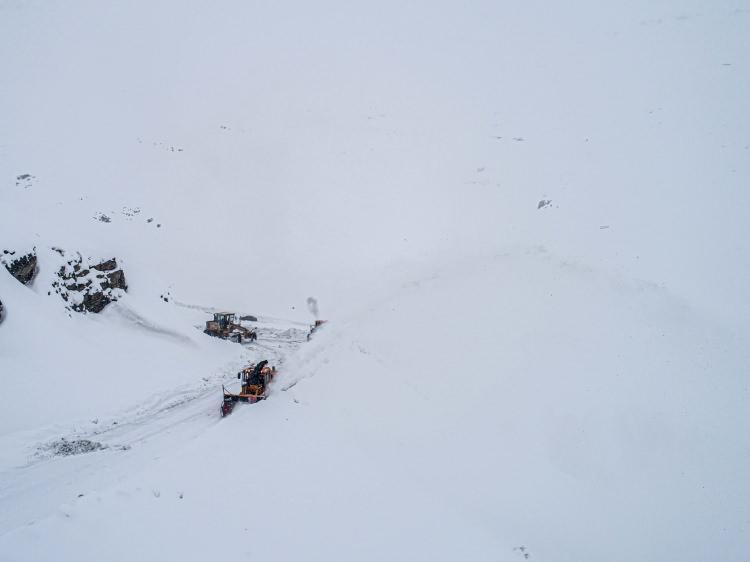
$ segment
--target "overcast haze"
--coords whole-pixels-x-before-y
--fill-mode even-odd
[[[27,288],[3,273],[0,292],[7,319],[0,325],[0,481],[0,512],[0,560],[157,560],[159,545],[138,522],[181,457],[224,459],[177,477],[184,489],[206,474],[228,478],[242,504],[219,516],[207,487],[203,504],[170,507],[165,537],[179,528],[193,536],[173,559],[223,558],[219,529],[242,518],[261,520],[271,507],[294,539],[282,549],[228,553],[236,560],[514,560],[531,551],[531,560],[742,560],[748,557],[748,416],[750,221],[750,3],[739,1],[529,2],[136,2],[0,0],[0,251],[38,252],[39,274]],[[99,315],[69,315],[50,288],[63,261],[53,246],[94,259],[118,258],[128,281],[128,293]],[[296,384],[217,423],[221,382],[270,351]],[[251,448],[231,456],[228,445],[261,422],[274,429],[303,408],[299,430],[265,433],[263,469],[275,474],[279,463],[300,463],[300,473],[267,484],[284,498],[269,493],[252,503],[250,483],[232,480],[258,462]],[[92,418],[133,422],[139,429],[100,440],[133,448],[33,462],[38,447],[55,439],[98,435]],[[262,316],[260,347],[230,345],[200,334],[213,307]],[[97,521],[116,512],[132,519],[135,549],[101,554],[100,547],[119,532]],[[330,324],[307,344],[310,296]],[[469,471],[461,499],[436,499],[454,477]],[[73,506],[78,491],[102,498],[61,519],[59,505]],[[51,368],[60,373],[54,391],[36,399]],[[302,473],[318,491],[309,496],[289,483]],[[179,391],[191,398],[175,414],[162,414]],[[442,448],[457,449],[455,466],[439,455]],[[33,521],[45,526],[38,537],[21,529]],[[391,424],[383,395],[396,396]],[[342,455],[342,465],[333,469],[320,459]],[[106,537],[81,551],[82,536]],[[712,496],[701,495],[707,480],[719,487]],[[394,552],[366,547],[391,540]],[[315,525],[349,532],[329,537]],[[365,485],[350,474],[373,471]],[[169,443],[164,466],[153,461]],[[424,519],[424,528],[410,529],[407,521]],[[319,449],[308,444],[332,432]],[[261,534],[281,532],[268,522]],[[368,507],[368,493],[384,499]],[[33,559],[24,548],[41,544]],[[389,520],[402,507],[405,520]]]

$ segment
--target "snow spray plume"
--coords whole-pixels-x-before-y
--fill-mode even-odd
[[[312,297],[308,297],[307,300],[307,304],[308,308],[311,313],[315,318],[316,319],[318,319],[319,315],[318,305],[316,299]]]

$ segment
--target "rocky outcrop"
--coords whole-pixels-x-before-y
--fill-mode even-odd
[[[35,250],[24,255],[16,256],[16,251],[7,250],[3,250],[0,261],[13,276],[20,282],[24,284],[28,284],[32,282],[37,272],[37,259]]]
[[[86,312],[99,313],[110,303],[118,300],[127,289],[127,285],[123,269],[118,268],[116,259],[112,258],[101,262],[83,258],[79,253],[72,257],[57,271],[57,279],[52,284],[55,291],[65,301],[68,308],[78,312]],[[62,253],[67,258],[67,253]]]
[[[51,289],[61,297],[70,311],[99,313],[110,303],[118,300],[127,290],[127,284],[124,272],[118,265],[116,258],[101,260],[85,258],[78,252],[72,253],[56,247],[50,248],[62,258],[55,256],[55,259],[63,262],[51,283]],[[16,251],[4,249],[0,255],[0,262],[20,283],[29,284],[34,280],[38,270],[36,248],[30,252],[18,255]],[[3,307],[0,303],[0,315]]]
[[[4,318],[4,309],[2,301],[0,301],[0,322],[1,324]]]
[[[117,261],[113,258],[92,266],[92,268],[102,272],[112,271],[117,269]]]

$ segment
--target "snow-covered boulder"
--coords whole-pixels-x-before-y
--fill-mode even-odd
[[[4,249],[0,257],[0,261],[13,276],[19,281],[24,284],[28,284],[32,282],[37,272],[37,259],[35,249],[26,254],[18,255],[16,251]]]
[[[115,258],[100,261],[89,258],[84,258],[79,252],[73,257],[66,260],[57,272],[57,279],[51,284],[55,291],[67,304],[70,309],[79,312],[101,312],[107,304],[118,300],[127,289],[127,285],[124,272],[118,266]],[[65,251],[56,249],[59,254],[67,258]]]

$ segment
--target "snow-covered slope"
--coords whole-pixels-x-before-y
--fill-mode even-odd
[[[166,547],[175,560],[205,560],[221,553],[231,559],[284,560],[522,560],[521,546],[538,560],[742,560],[747,549],[746,524],[750,487],[737,470],[746,465],[750,424],[746,413],[748,354],[737,334],[725,331],[690,306],[650,284],[627,282],[540,253],[518,256],[500,256],[426,272],[346,324],[324,328],[285,371],[271,399],[219,422],[211,403],[196,422],[170,425],[170,418],[153,420],[159,444],[135,442],[129,452],[97,452],[114,482],[92,486],[93,474],[67,482],[63,477],[72,467],[59,461],[48,468],[52,481],[64,485],[66,501],[49,516],[0,537],[0,546],[16,560],[149,558]],[[43,482],[28,497],[44,505],[49,492]]]
[[[735,2],[579,3],[572,7],[541,2],[474,2],[470,4],[381,2],[370,6],[340,2],[278,4],[225,1],[212,8],[166,0],[136,4],[85,2],[7,2],[3,4],[2,36],[4,88],[0,92],[2,141],[0,206],[24,225],[1,236],[17,244],[47,244],[96,254],[104,249],[154,272],[136,285],[158,295],[171,284],[189,302],[289,311],[300,291],[342,301],[341,287],[331,288],[331,278],[374,272],[396,260],[459,258],[468,250],[543,243],[550,250],[667,285],[687,297],[731,310],[746,296],[747,178],[750,80],[746,67],[748,12]],[[17,175],[33,174],[33,179],[16,185]],[[109,224],[92,219],[100,212],[110,217]],[[551,207],[537,211],[541,199],[551,199]],[[237,294],[237,276],[247,291]]]
[[[142,299],[133,288],[124,298],[111,304],[100,314],[80,314],[65,308],[66,303],[54,292],[53,283],[57,272],[65,258],[44,247],[37,255],[39,272],[30,287],[20,284],[3,269],[0,279],[0,289],[8,310],[2,326],[3,337],[0,341],[0,354],[3,359],[3,392],[0,396],[0,420],[5,431],[35,428],[49,423],[87,421],[113,409],[128,407],[158,391],[167,391],[209,375],[219,362],[238,361],[239,353],[231,346],[206,337],[194,328],[209,316],[205,312],[171,306],[158,307],[156,299]]]
[[[750,370],[748,184],[750,156],[750,7],[734,2],[587,2],[358,3],[107,2],[0,2],[0,250],[37,251],[39,275],[25,287],[0,268],[0,297],[6,312],[0,327],[0,560],[391,560],[745,560],[748,555],[750,432],[747,375]],[[52,247],[96,261],[116,257],[129,291],[100,314],[71,314],[52,286],[62,258]],[[219,387],[247,362],[263,358],[284,365],[269,400],[218,420]],[[259,344],[240,347],[199,333],[210,310],[223,308],[261,316]],[[61,458],[46,453],[60,438],[100,441],[107,449]],[[312,295],[330,322],[307,343],[298,337],[312,319],[305,300]]]

